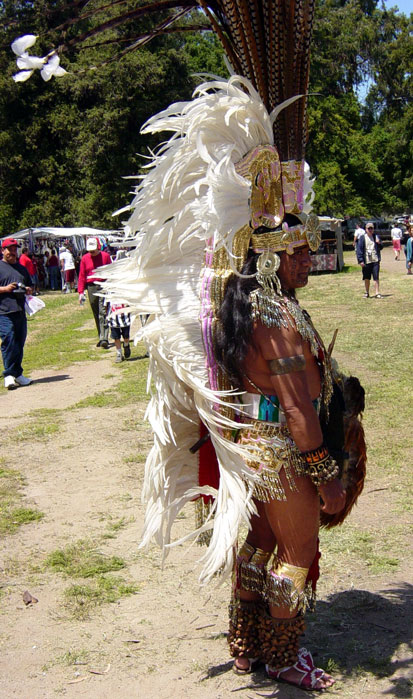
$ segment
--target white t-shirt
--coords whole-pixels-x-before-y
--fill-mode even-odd
[[[367,264],[373,262],[378,262],[378,257],[375,246],[375,237],[373,233],[373,239],[371,239],[369,235],[365,232],[365,260]]]
[[[402,233],[401,229],[397,227],[393,227],[391,230],[391,236],[393,240],[397,240],[402,238]]]
[[[59,255],[59,259],[64,262],[63,263],[63,271],[68,271],[76,268],[75,267],[74,260],[72,254],[67,250]]]
[[[364,234],[364,229],[358,227],[355,229],[354,238],[357,241],[360,236]]]

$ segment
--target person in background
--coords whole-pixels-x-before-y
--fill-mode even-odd
[[[20,265],[24,266],[27,270],[32,280],[31,285],[33,284],[33,280],[35,273],[35,268],[32,260],[29,255],[29,251],[27,247],[23,247],[22,252],[20,256],[18,261]]]
[[[404,256],[405,254],[406,266],[408,272],[407,257],[407,244],[410,237],[411,227],[409,220],[407,220],[404,225],[405,225],[405,228],[402,235],[401,244],[403,246]]]
[[[407,228],[408,237],[406,245],[406,260],[407,274],[410,275],[412,274],[413,260],[413,224],[408,223],[406,228]]]
[[[391,230],[391,235],[393,247],[395,261],[399,261],[400,259],[401,242],[402,236],[402,230],[398,226],[394,225]]]
[[[4,369],[3,373],[5,389],[11,390],[31,384],[31,379],[23,375],[22,365],[24,346],[27,334],[27,322],[25,310],[25,296],[32,293],[31,278],[27,268],[19,263],[17,259],[17,241],[12,238],[2,240],[2,249],[3,257],[0,263],[0,328],[1,350]]]
[[[73,256],[71,252],[65,247],[60,248],[60,253],[59,257],[60,261],[60,266],[63,272],[64,284],[64,288],[61,290],[65,293],[70,293],[74,289],[75,271],[75,265]]]
[[[364,234],[358,238],[356,252],[358,262],[362,268],[362,277],[364,281],[365,289],[364,297],[369,298],[370,283],[372,276],[375,286],[375,298],[383,298],[379,292],[379,276],[382,244],[379,235],[374,233],[374,225],[371,221],[366,224],[366,230]]]
[[[41,255],[42,263],[43,263],[44,277],[44,288],[46,289],[50,288],[49,272],[48,267],[48,262],[50,255],[50,254],[49,250],[45,250]]]
[[[32,263],[34,269],[34,273],[32,277],[32,281],[33,295],[38,295],[40,286],[39,273],[38,257],[32,253],[29,253],[29,256]]]
[[[125,359],[129,359],[131,354],[130,343],[129,345],[130,335],[131,317],[130,313],[125,313],[121,310],[125,308],[125,304],[112,304],[108,301],[106,302],[107,314],[107,322],[111,331],[111,337],[114,341],[116,350],[116,363],[120,363]],[[122,355],[121,336],[123,340],[124,356]]]
[[[49,278],[49,282],[51,290],[58,290],[59,265],[59,260],[56,254],[56,250],[52,249],[47,261],[47,267]]]
[[[358,220],[354,234],[354,238],[353,245],[356,250],[357,242],[358,240],[361,235],[364,235],[364,231],[365,232],[361,225],[361,222],[359,221]]]
[[[106,252],[102,251],[100,242],[96,237],[87,239],[86,247],[87,251],[82,258],[80,265],[78,283],[79,303],[83,305],[85,298],[85,290],[87,289],[88,296],[94,317],[99,338],[97,346],[107,350],[109,346],[108,339],[108,328],[106,311],[104,298],[98,295],[101,290],[101,285],[97,282],[102,281],[102,277],[96,274],[95,270],[104,265],[111,264],[112,261],[110,255]]]

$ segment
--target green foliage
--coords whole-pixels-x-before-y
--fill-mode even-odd
[[[9,46],[14,38],[31,30],[39,35],[35,53],[43,55],[59,42],[59,33],[51,30],[80,9],[61,0],[30,2],[8,0],[0,4],[0,40],[4,50],[0,54],[0,234],[38,225],[117,227],[111,213],[130,200],[130,183],[123,177],[141,174],[144,158],[160,139],[141,135],[140,129],[147,119],[173,102],[189,99],[195,86],[204,79],[201,72],[227,76],[222,49],[216,36],[210,31],[176,33],[159,37],[116,61],[112,58],[125,46],[122,39],[149,31],[165,14],[135,20],[127,27],[113,27],[104,38],[113,44],[92,37],[86,41],[87,49],[64,51],[61,61],[71,74],[45,84],[37,73],[26,83],[15,84],[11,78],[16,69]],[[319,93],[309,99],[309,134],[308,159],[317,178],[315,208],[321,214],[358,215],[413,208],[412,18],[382,8],[376,0],[317,0],[311,60],[310,93]],[[92,30],[98,21],[112,18],[117,9],[102,1],[93,5],[106,8],[69,27],[67,36],[75,48],[82,32]],[[207,23],[204,13],[193,11],[181,24],[187,27]],[[136,8],[136,3],[126,0],[122,4],[125,11]],[[364,90],[370,86],[364,105],[360,99],[360,89]]]

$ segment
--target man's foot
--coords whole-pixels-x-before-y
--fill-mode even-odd
[[[100,343],[100,347],[104,349],[108,349],[109,348],[109,344],[107,340],[101,340]]]
[[[383,296],[379,293],[375,295],[375,298],[377,298],[381,299],[382,297]]]
[[[99,340],[96,345],[96,347],[100,347],[101,345],[101,341]]]
[[[16,381],[18,385],[23,386],[27,386],[31,384],[33,380],[27,377],[26,378],[23,374],[18,377],[14,380]]]
[[[125,359],[128,359],[131,355],[131,351],[129,343],[127,344],[124,343],[123,348],[124,346],[124,355]]]
[[[248,674],[254,671],[260,662],[259,658],[249,658],[239,657],[234,660],[233,666],[233,670],[235,674]]]
[[[124,359],[124,358],[121,353],[117,353],[116,356],[115,363],[121,363]]]
[[[15,377],[11,376],[6,376],[4,380],[4,385],[6,389],[11,390],[18,388],[18,384],[16,382]]]
[[[304,648],[301,648],[298,653],[298,658],[296,663],[292,666],[283,668],[279,670],[273,669],[268,665],[265,666],[267,674],[271,679],[288,683],[306,690],[323,690],[333,685],[335,681],[330,675],[319,668],[315,667],[311,653]]]
[[[369,293],[367,292],[366,291],[363,295],[364,298],[369,298]]]

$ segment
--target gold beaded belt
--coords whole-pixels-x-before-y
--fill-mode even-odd
[[[249,468],[259,475],[259,479],[254,485],[253,494],[256,499],[265,502],[272,500],[286,500],[285,491],[279,474],[283,467],[291,491],[297,490],[294,480],[294,475],[306,475],[306,465],[285,424],[271,423],[243,417],[240,421],[247,426],[240,428],[236,442],[247,445],[252,449],[252,456],[245,461]]]

